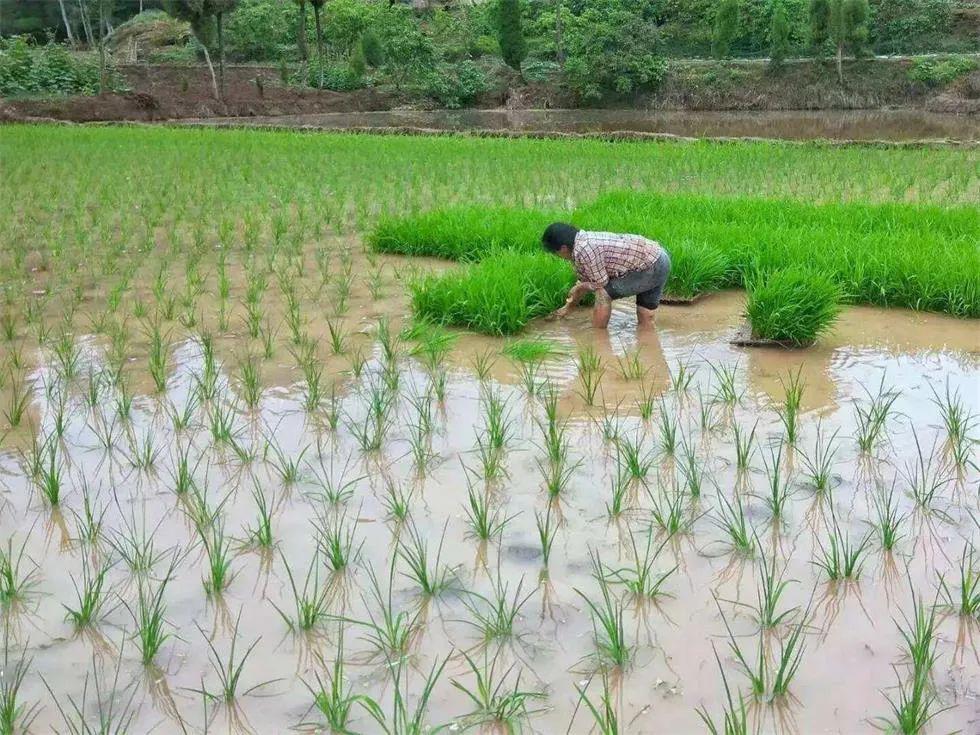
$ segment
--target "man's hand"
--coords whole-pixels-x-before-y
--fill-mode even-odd
[[[549,320],[556,320],[564,318],[567,315],[569,308],[568,302],[566,305],[562,307],[557,309],[549,314],[547,318]]]

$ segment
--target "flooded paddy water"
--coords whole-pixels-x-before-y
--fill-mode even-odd
[[[698,708],[720,719],[727,686],[745,696],[751,732],[870,732],[899,700],[911,668],[902,634],[919,605],[936,613],[930,732],[976,732],[980,725],[978,619],[956,610],[964,551],[980,537],[976,446],[968,439],[957,467],[942,414],[955,400],[975,437],[980,406],[980,336],[976,322],[896,310],[848,307],[834,333],[807,351],[745,350],[727,342],[741,321],[742,293],[717,293],[692,306],[662,307],[655,332],[637,334],[629,308],[616,306],[608,335],[590,330],[584,310],[562,323],[540,323],[529,334],[557,347],[551,357],[524,364],[500,354],[507,341],[463,333],[427,353],[403,330],[409,309],[401,282],[408,260],[353,254],[348,262],[353,284],[342,316],[325,318],[316,269],[295,273],[296,292],[321,373],[301,370],[286,324],[292,318],[272,276],[264,302],[269,330],[250,337],[246,270],[231,261],[228,312],[202,292],[194,319],[164,321],[167,350],[155,371],[148,304],[166,304],[167,292],[142,282],[127,293],[117,316],[128,336],[112,339],[83,326],[99,317],[85,308],[104,294],[84,294],[68,338],[40,346],[27,329],[0,347],[0,362],[20,362],[28,397],[25,417],[0,442],[0,532],[23,593],[4,602],[7,655],[30,661],[20,698],[38,703],[31,731],[69,730],[79,713],[127,724],[131,732],[244,732],[329,731],[313,700],[344,661],[343,690],[373,698],[392,732],[399,700],[413,717],[429,674],[438,674],[420,722],[457,730],[488,719],[463,691],[478,686],[471,664],[492,670],[497,706],[507,693],[523,732],[597,732],[581,692],[602,712],[603,684],[622,733],[704,732]],[[148,666],[134,637],[144,602],[161,590],[164,641]],[[857,574],[831,582],[822,565],[841,539],[860,548]],[[795,643],[800,654],[787,693],[773,695],[777,657]],[[76,627],[65,615],[96,585],[101,601],[87,625]],[[757,697],[735,651],[738,647],[751,668],[760,652],[772,666]],[[354,700],[347,727],[354,732],[386,731]],[[739,551],[725,528],[741,507],[750,543]],[[216,557],[228,562],[226,589],[206,592]],[[434,595],[425,595],[411,570],[423,551]],[[763,570],[769,568],[782,592],[761,605]],[[24,387],[9,379],[0,390],[0,406],[13,406]],[[899,536],[889,552],[879,525],[883,507]],[[858,446],[874,408],[881,423],[866,452]],[[242,664],[233,699],[222,692],[223,678]],[[786,388],[802,385],[798,414],[786,408]],[[598,357],[598,367],[583,379],[579,349]],[[545,565],[538,521],[555,536]],[[37,321],[56,331],[62,314],[50,307]],[[57,508],[43,497],[54,476],[61,485]],[[298,629],[297,597],[306,601],[307,631]],[[554,450],[564,471],[547,490]],[[610,620],[622,640],[614,646],[602,625]],[[748,448],[745,468],[739,469],[738,444]],[[246,365],[258,365],[258,381],[247,379]]]

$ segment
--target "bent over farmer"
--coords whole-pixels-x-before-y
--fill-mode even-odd
[[[651,325],[670,271],[671,263],[667,251],[657,242],[638,235],[584,231],[566,223],[556,222],[547,227],[542,237],[542,244],[550,252],[573,263],[577,276],[577,281],[570,291],[564,306],[552,313],[551,318],[561,318],[588,292],[595,292],[595,304],[592,316],[593,327],[607,328],[611,311],[611,300],[636,295],[637,326],[642,327]]]

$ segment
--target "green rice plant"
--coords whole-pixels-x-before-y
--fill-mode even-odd
[[[193,424],[196,411],[199,405],[198,398],[195,392],[191,392],[188,397],[182,408],[178,408],[173,402],[167,404],[167,412],[171,420],[171,425],[175,433],[181,433],[187,431]]]
[[[649,421],[653,415],[657,397],[654,386],[641,382],[639,390],[639,397],[636,402],[636,406],[640,416],[643,421]]]
[[[694,521],[690,518],[685,505],[685,495],[676,489],[672,490],[665,489],[656,493],[648,488],[647,493],[651,503],[650,513],[653,524],[659,529],[664,538],[668,538],[687,533],[690,529]]]
[[[491,507],[488,494],[477,491],[467,477],[467,504],[464,510],[471,535],[481,541],[486,542],[501,535],[505,527],[515,516],[502,517],[499,511]]]
[[[390,663],[401,661],[409,652],[412,642],[420,631],[422,608],[417,608],[414,614],[403,611],[396,612],[393,605],[393,591],[395,568],[395,560],[393,557],[389,566],[387,591],[382,591],[379,580],[372,566],[368,567],[371,600],[366,600],[365,609],[369,618],[363,621],[344,618],[342,620],[365,629],[365,642],[381,657]]]
[[[78,543],[88,546],[93,553],[97,553],[104,540],[105,519],[108,511],[108,507],[96,508],[87,482],[83,477],[82,486],[83,505],[81,514],[72,509],[77,530],[77,534],[74,540]]]
[[[445,525],[434,559],[431,564],[427,545],[420,532],[414,524],[408,524],[408,541],[399,538],[397,556],[404,561],[408,568],[403,574],[416,585],[424,597],[435,597],[451,589],[454,582],[453,570],[441,565],[442,551],[446,533]]]
[[[760,558],[757,567],[757,597],[756,614],[758,624],[761,630],[773,630],[798,612],[798,608],[794,607],[780,611],[780,600],[792,580],[785,578],[785,567],[777,571],[775,554],[768,556],[760,549]]]
[[[680,471],[684,481],[684,486],[691,498],[696,500],[700,498],[706,471],[698,457],[696,452],[686,438],[681,439],[681,450]]]
[[[644,448],[642,439],[637,432],[633,440],[621,433],[616,442],[617,458],[617,465],[632,478],[641,479],[646,477],[654,460],[653,451]]]
[[[482,383],[486,382],[494,365],[496,359],[493,352],[490,348],[486,348],[481,352],[475,353],[472,358],[471,363],[478,380]]]
[[[135,468],[142,471],[149,471],[156,465],[156,461],[162,450],[155,444],[154,433],[148,430],[144,435],[141,441],[136,440],[131,434],[129,439],[131,455],[128,462]]]
[[[674,457],[678,443],[678,427],[676,419],[667,409],[666,404],[661,398],[660,410],[658,417],[658,425],[660,436],[660,445],[661,453],[666,457]]]
[[[230,584],[234,576],[231,566],[232,561],[230,539],[224,533],[223,521],[216,519],[206,527],[199,526],[199,536],[204,549],[206,565],[203,586],[208,596],[220,596]]]
[[[749,470],[751,463],[751,459],[755,450],[755,437],[758,424],[757,420],[748,433],[737,423],[734,424],[733,429],[736,453],[736,468],[740,473]]]
[[[52,508],[60,507],[62,489],[64,485],[63,469],[61,463],[58,459],[55,443],[51,442],[46,448],[47,462],[39,467],[39,476],[37,480],[37,486],[43,497]]]
[[[840,526],[835,515],[833,515],[830,533],[826,544],[818,537],[817,541],[819,549],[817,557],[813,562],[815,566],[823,570],[830,581],[853,580],[859,577],[863,564],[862,559],[871,540],[871,534],[865,534],[859,541],[855,541],[846,534]]]
[[[842,290],[829,274],[803,266],[788,266],[780,270],[754,273],[746,278],[747,296],[745,314],[751,326],[753,337],[788,342],[796,346],[808,346],[818,338],[831,330],[840,313],[843,296]]]
[[[904,468],[900,473],[907,485],[909,493],[919,507],[926,511],[933,510],[937,499],[953,479],[953,473],[950,467],[937,456],[935,443],[930,451],[926,452],[923,448],[916,431],[913,425],[912,432],[916,449],[915,454],[911,461],[906,462]]]
[[[287,573],[293,602],[293,614],[290,615],[273,602],[270,601],[291,632],[309,632],[322,626],[329,618],[329,588],[321,584],[319,577],[320,560],[316,554],[311,560],[301,590],[297,585],[288,561],[284,554],[280,551],[282,561]]]
[[[19,427],[29,406],[32,393],[31,387],[24,381],[20,381],[15,378],[13,370],[11,370],[11,387],[8,405],[4,411],[4,415],[9,425],[13,428]]]
[[[639,349],[635,349],[624,353],[623,357],[617,357],[617,362],[620,374],[623,379],[629,381],[643,381],[651,369],[644,366],[643,360]]]
[[[336,573],[344,571],[357,560],[364,543],[357,540],[355,524],[349,523],[345,514],[337,514],[332,520],[320,517],[316,517],[312,522],[318,550],[329,568]]]
[[[528,397],[533,397],[540,394],[543,389],[543,380],[539,377],[541,372],[542,364],[536,361],[523,361],[515,363],[519,376],[519,381]]]
[[[507,475],[505,460],[505,452],[501,449],[493,447],[488,439],[481,435],[477,435],[477,447],[476,451],[479,459],[483,478],[486,482],[492,482],[501,478]]]
[[[81,351],[70,333],[66,331],[62,333],[58,339],[53,342],[51,346],[58,364],[58,370],[63,381],[70,382],[78,375],[81,362]]]
[[[594,642],[597,650],[597,660],[601,667],[608,665],[623,669],[632,657],[633,648],[626,638],[624,622],[624,609],[622,603],[612,595],[605,579],[601,560],[595,552],[590,552],[595,577],[599,582],[601,601],[595,601],[575,587],[575,591],[588,607],[591,615]]]
[[[678,361],[676,369],[672,371],[668,368],[671,390],[676,393],[683,394],[688,392],[694,377],[697,371],[697,366],[690,365],[690,360]]]
[[[168,354],[170,347],[167,338],[160,332],[159,327],[154,327],[148,336],[149,340],[148,368],[157,393],[162,393],[166,391]]]
[[[323,376],[323,368],[318,364],[311,361],[305,364],[303,369],[304,373],[304,383],[303,408],[309,413],[314,413],[319,410],[322,401],[324,397]]]
[[[930,388],[933,393],[933,401],[939,409],[946,433],[946,445],[947,451],[955,466],[961,469],[977,464],[971,460],[972,450],[977,440],[971,435],[978,422],[976,415],[964,404],[958,390],[951,391],[948,379],[944,393],[941,397],[934,387],[930,383]]]
[[[381,501],[386,513],[387,517],[403,524],[409,516],[413,492],[410,490],[406,492],[396,483],[389,481],[386,484],[386,489],[385,494]]]
[[[835,442],[839,429],[835,430],[827,440],[824,436],[822,426],[818,425],[814,448],[811,453],[801,453],[806,477],[810,484],[817,493],[823,493],[831,489],[833,461],[837,451]]]
[[[873,529],[877,535],[882,549],[888,552],[892,551],[904,534],[902,530],[902,525],[907,518],[908,514],[900,514],[894,492],[893,485],[886,494],[881,492],[872,495],[876,514],[873,524]]]
[[[0,548],[0,604],[4,609],[15,603],[25,601],[39,581],[38,577],[39,571],[38,565],[26,555],[27,538],[15,552],[12,536],[7,539],[6,549]],[[25,560],[31,564],[31,569],[26,569]]]
[[[802,403],[802,398],[805,387],[805,382],[802,377],[802,364],[795,372],[790,371],[785,381],[780,375],[779,380],[784,392],[784,398],[781,406],[778,410],[779,416],[784,428],[786,442],[794,446],[798,437],[799,423],[799,415]]]
[[[734,493],[734,502],[728,499],[723,492],[718,492],[718,498],[722,501],[716,514],[712,519],[715,524],[726,535],[726,540],[732,551],[745,557],[750,557],[754,555],[756,547],[754,530],[749,523],[746,517],[740,494],[738,492]]]
[[[713,397],[714,401],[728,405],[735,405],[740,401],[744,391],[737,387],[737,379],[738,361],[733,365],[716,365],[709,362],[709,367],[717,383],[717,389]]]
[[[789,478],[785,477],[783,473],[782,462],[783,440],[782,437],[777,445],[769,448],[769,460],[763,459],[767,479],[766,486],[766,494],[762,498],[774,520],[780,520],[784,518],[787,505],[791,497]]]
[[[664,539],[657,547],[653,549],[653,532],[647,531],[643,553],[641,554],[637,545],[634,533],[630,529],[629,536],[632,553],[632,563],[618,568],[607,568],[602,572],[604,580],[623,584],[627,591],[637,600],[650,600],[666,595],[662,588],[666,582],[679,568],[677,564],[663,572],[655,569],[658,558],[669,539]]]
[[[253,410],[258,407],[262,397],[263,392],[260,367],[258,362],[251,354],[242,363],[240,367],[239,382],[242,398],[245,405],[248,409]]]
[[[599,424],[601,431],[603,442],[607,444],[614,444],[619,438],[621,431],[621,422],[618,410],[619,406],[617,405],[616,410],[610,410],[604,406],[602,415],[599,420]]]
[[[513,432],[513,422],[505,399],[498,392],[486,391],[483,402],[484,410],[484,433],[486,437],[488,446],[496,450],[503,449]]]
[[[122,529],[112,532],[107,539],[108,544],[133,575],[140,577],[146,577],[153,571],[156,566],[167,554],[169,550],[158,551],[155,542],[155,534],[162,522],[162,518],[153,529],[147,529],[145,523],[137,524],[135,517],[128,519],[124,518],[122,522]]]
[[[529,337],[510,340],[507,341],[501,351],[506,356],[518,363],[538,363],[565,354],[565,348],[551,340],[540,338],[533,338]]]
[[[3,666],[4,675],[0,680],[0,732],[12,735],[16,732],[30,732],[32,724],[40,712],[40,705],[37,701],[29,704],[21,698],[21,688],[31,666],[32,659],[27,658],[26,650],[14,661],[11,656],[12,647],[6,639],[7,635],[5,631]]]
[[[610,477],[611,500],[606,502],[606,511],[610,519],[619,519],[628,509],[629,497],[632,486],[632,482],[630,478],[626,476],[621,472],[617,471]]]
[[[211,404],[208,414],[210,432],[213,444],[217,446],[234,444],[240,430],[235,428],[236,409],[232,404],[225,405],[216,401]]]
[[[610,685],[608,672],[604,668],[600,673],[602,684],[602,691],[598,703],[593,702],[586,693],[588,683],[583,687],[576,684],[576,690],[579,696],[575,711],[577,713],[579,705],[584,702],[593,720],[593,731],[597,731],[601,735],[620,735],[620,728],[613,690]]]
[[[863,385],[861,386],[870,402],[865,406],[856,401],[854,406],[858,446],[862,452],[868,453],[872,452],[881,437],[894,403],[899,395],[897,391],[885,390],[884,385],[885,376],[883,375],[879,384],[877,392],[873,394]]]
[[[97,625],[109,611],[106,608],[106,578],[111,567],[109,563],[102,564],[96,569],[92,568],[86,556],[83,556],[82,574],[80,583],[72,574],[71,577],[76,596],[76,606],[63,605],[66,611],[66,618],[77,628],[82,628]]]
[[[425,735],[430,732],[445,730],[449,725],[429,725],[427,721],[428,707],[435,687],[449,659],[448,657],[434,663],[427,674],[416,700],[414,709],[409,709],[409,695],[407,683],[403,685],[403,679],[406,663],[402,658],[395,662],[388,661],[388,666],[395,671],[393,684],[394,694],[390,719],[377,704],[370,700],[365,703],[368,712],[381,729],[384,735]]]
[[[872,722],[879,730],[900,733],[904,735],[918,735],[926,731],[928,724],[946,708],[937,708],[939,699],[927,677],[913,674],[905,679],[896,673],[898,680],[898,699],[886,695],[892,712],[891,717],[882,717]]]
[[[271,550],[275,545],[275,537],[272,529],[273,509],[256,481],[251,491],[252,497],[255,503],[256,511],[256,520],[254,524],[246,527],[245,532],[247,544],[253,548],[265,550]]]
[[[346,503],[353,497],[357,484],[367,478],[366,474],[350,477],[349,472],[352,458],[348,457],[339,473],[334,472],[334,455],[330,455],[329,471],[321,465],[322,472],[313,471],[319,491],[313,495],[317,500],[330,506],[337,507]]]
[[[303,447],[297,456],[293,457],[288,455],[284,449],[272,441],[266,440],[267,460],[271,465],[274,472],[284,486],[292,486],[299,482],[301,476],[302,462],[303,458],[309,449],[309,446]],[[272,449],[272,456],[268,456],[268,449]]]
[[[519,332],[533,319],[550,313],[562,304],[575,278],[568,263],[542,252],[524,253],[503,251],[472,265],[465,266],[442,274],[422,276],[409,284],[414,315],[437,323],[458,326],[493,335],[505,335]]]
[[[534,589],[523,595],[523,577],[518,583],[511,595],[509,583],[504,582],[498,570],[496,577],[491,584],[492,589],[489,597],[476,592],[470,591],[461,599],[472,617],[467,623],[476,629],[484,642],[508,639],[515,637],[515,626],[522,608],[533,595]]]
[[[314,706],[325,719],[327,726],[331,732],[341,733],[350,731],[348,725],[355,705],[359,705],[370,713],[379,708],[375,701],[365,695],[354,694],[352,688],[346,681],[344,655],[344,633],[342,624],[338,625],[337,651],[325,683],[318,670],[314,672],[316,687],[305,681],[303,682],[314,698]],[[320,665],[327,668],[321,657]]]
[[[349,338],[349,334],[343,330],[342,325],[328,318],[326,321],[331,349],[334,355],[341,355],[347,352]]]
[[[547,568],[549,564],[552,548],[557,535],[558,525],[553,523],[551,509],[550,503],[544,516],[535,510],[535,520],[542,557],[542,561],[543,567]]]
[[[569,464],[563,459],[558,461],[537,462],[548,497],[552,500],[562,497],[574,473],[582,463]]]
[[[151,665],[164,643],[172,636],[165,629],[165,621],[166,607],[164,597],[167,586],[173,579],[180,555],[174,551],[170,567],[164,577],[154,586],[149,579],[142,577],[138,579],[136,603],[133,607],[126,605],[128,611],[133,619],[135,630],[134,636],[144,665]]]
[[[212,702],[233,703],[241,696],[248,696],[252,693],[275,682],[277,680],[267,680],[240,691],[241,687],[241,678],[249,658],[260,641],[261,637],[256,638],[247,648],[241,658],[237,656],[241,611],[239,611],[232,633],[230,646],[227,657],[221,657],[210,636],[197,624],[198,630],[207,643],[209,651],[209,662],[218,682],[217,688],[213,691],[206,688],[202,682],[201,688],[189,690]]]
[[[605,371],[605,366],[593,347],[589,346],[578,352],[578,375],[580,387],[579,394],[587,406],[595,406],[595,398]]]
[[[134,678],[129,684],[122,685],[120,679],[124,657],[124,638],[113,667],[111,680],[106,679],[98,658],[98,653],[93,651],[91,669],[87,670],[83,680],[81,697],[77,700],[70,694],[60,696],[56,694],[42,675],[41,680],[56,706],[69,735],[88,735],[95,733],[110,735],[120,735],[131,731],[139,710],[138,705],[134,707],[138,680]]]
[[[485,649],[482,665],[478,665],[466,652],[462,654],[475,681],[471,687],[454,677],[451,682],[454,687],[465,695],[474,708],[461,718],[465,728],[488,728],[495,731],[516,733],[522,731],[522,726],[537,710],[528,710],[528,704],[534,700],[546,698],[544,693],[521,689],[519,671],[512,684],[508,684],[508,679],[517,666],[513,664],[500,674],[497,670],[499,652],[489,661]]]
[[[980,574],[976,570],[976,563],[974,557],[974,548],[972,544],[966,543],[958,565],[959,578],[955,594],[947,584],[944,577],[940,576],[940,588],[949,608],[953,610],[962,617],[980,619]]]
[[[803,637],[808,616],[804,615],[800,621],[794,625],[786,638],[780,642],[780,648],[774,665],[768,660],[765,629],[760,629],[756,655],[750,660],[734,635],[724,614],[722,616],[729,639],[729,649],[741,669],[749,681],[752,694],[760,701],[772,702],[787,695],[789,688],[799,669],[805,652],[805,641]]]
[[[705,706],[698,707],[697,713],[707,729],[710,735],[749,735],[748,713],[744,699],[739,691],[733,694],[728,682],[727,677],[716,649],[712,645],[714,654],[721,676],[725,693],[725,702],[723,706],[723,718],[720,728]]]
[[[436,210],[406,217],[388,217],[381,220],[368,237],[367,243],[374,251],[407,255],[440,257],[451,260],[473,261],[485,259],[491,253],[501,250],[532,252],[539,248],[541,234],[553,218],[550,214],[522,208],[491,208],[471,206]]]

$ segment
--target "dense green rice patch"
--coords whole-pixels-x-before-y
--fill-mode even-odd
[[[752,336],[757,338],[789,342],[798,346],[808,345],[831,329],[840,312],[841,290],[830,275],[799,266],[759,273],[747,279],[746,315],[752,328]]]
[[[563,346],[551,340],[536,338],[522,338],[510,341],[502,348],[502,353],[513,360],[520,362],[535,363],[564,354],[566,351]]]
[[[531,252],[539,248],[541,235],[546,226],[558,217],[530,209],[465,206],[431,211],[405,217],[386,217],[374,228],[368,239],[369,246],[377,252],[418,256],[430,256],[456,260],[480,260],[488,254],[501,249],[509,249]]]
[[[410,285],[413,312],[417,318],[426,319],[440,324],[458,326],[493,335],[513,334],[520,331],[530,320],[546,314],[562,305],[569,289],[575,280],[572,269],[567,262],[543,252],[529,253],[502,250],[480,262],[449,272],[422,276]]]
[[[688,264],[698,261],[685,252],[696,247],[713,249],[729,261],[725,277],[716,279],[718,285],[744,286],[751,273],[801,265],[830,276],[850,302],[944,312],[959,316],[980,317],[980,209],[964,207],[955,208],[909,205],[826,204],[814,205],[781,200],[740,198],[724,199],[685,195],[662,195],[625,192],[608,194],[577,210],[573,221],[580,227],[637,233],[662,241],[675,261],[667,291],[679,290],[691,280]]]

